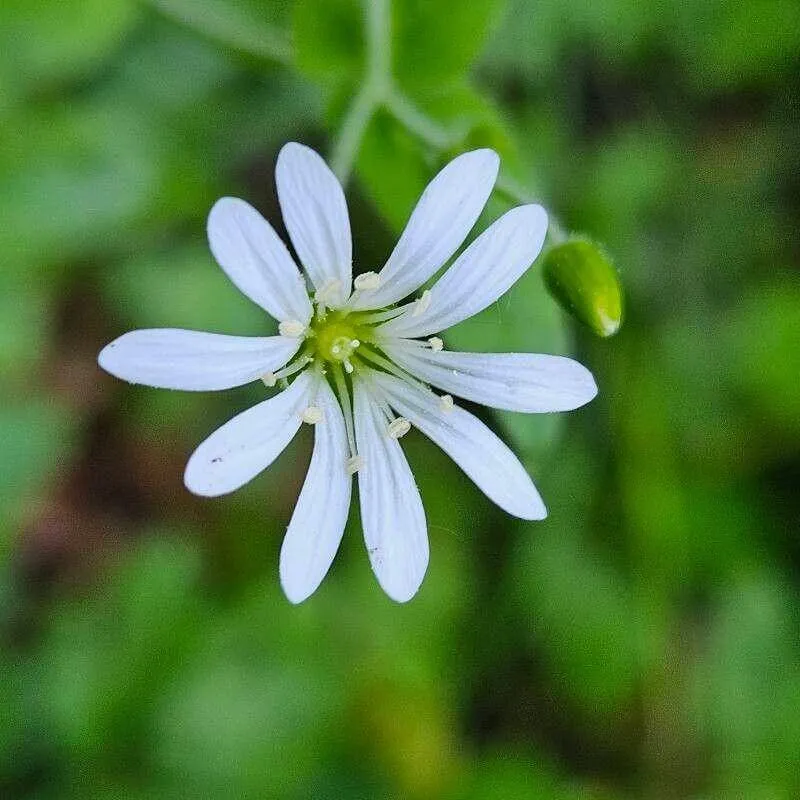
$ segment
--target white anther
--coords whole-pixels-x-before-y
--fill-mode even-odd
[[[306,330],[306,326],[301,322],[297,320],[289,320],[280,322],[279,327],[279,335],[290,338],[297,338],[303,335]]]
[[[361,343],[360,340],[356,339],[352,339],[350,343],[351,347],[355,348],[359,347]]]
[[[262,381],[269,389],[275,386],[277,382],[277,376],[272,372],[268,372],[261,376]]]
[[[304,422],[313,426],[323,420],[323,411],[317,406],[311,405],[306,408],[301,415]]]
[[[439,352],[443,350],[444,346],[443,340],[439,337],[433,336],[427,340],[431,348],[435,352]]]
[[[398,417],[389,424],[387,430],[387,434],[394,439],[398,439],[408,433],[411,427],[410,421],[403,417]]]
[[[349,359],[345,359],[342,363],[345,371],[348,374],[352,374],[354,370],[354,366]]]
[[[454,401],[452,395],[447,394],[440,397],[439,403],[439,407],[441,411],[445,413],[449,413],[453,410],[454,406]]]
[[[431,303],[431,291],[427,288],[415,302],[410,316],[415,317],[422,315],[429,307]]]
[[[380,276],[375,272],[366,272],[356,277],[354,281],[354,286],[356,290],[365,291],[369,291],[377,289],[380,286],[381,282]]]
[[[364,465],[364,460],[362,456],[358,455],[354,455],[347,459],[346,466],[346,470],[348,475],[352,475],[359,471]]]

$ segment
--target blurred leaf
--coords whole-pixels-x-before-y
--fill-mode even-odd
[[[700,725],[712,744],[715,790],[759,796],[758,792],[769,788],[769,796],[788,797],[797,793],[800,770],[800,752],[796,746],[800,736],[800,660],[795,633],[797,621],[792,613],[797,607],[797,598],[778,582],[778,573],[746,575],[719,592],[703,657],[698,667],[694,688]]]
[[[781,438],[790,435],[795,443],[800,437],[800,386],[797,380],[798,348],[800,344],[800,291],[794,281],[767,283],[742,299],[727,317],[722,339],[730,378],[734,388],[745,395],[757,408],[759,416],[782,429]]]
[[[40,366],[46,342],[50,333],[50,320],[51,302],[43,286],[20,285],[0,294],[0,372],[11,385],[17,380],[33,377]]]
[[[287,62],[291,57],[291,47],[287,30],[287,3],[273,0],[147,0],[153,7],[184,25],[244,53],[268,60]]]
[[[514,574],[517,583],[512,592],[530,611],[527,618],[531,640],[545,650],[551,673],[561,689],[577,702],[589,718],[598,715],[618,718],[632,702],[642,659],[653,643],[641,635],[643,629],[632,593],[617,566],[606,556],[580,538],[575,531],[569,532],[562,512],[551,514],[551,521],[537,525],[537,536],[526,536],[520,547]]]
[[[3,452],[0,461],[0,523],[4,522],[11,516],[28,509],[45,481],[63,464],[67,450],[72,442],[73,432],[68,409],[60,407],[54,400],[33,396],[24,401],[8,402],[0,408],[0,439],[3,443]]]
[[[365,58],[365,32],[366,16],[360,0],[296,0],[293,19],[293,37],[296,50],[296,63],[300,70],[324,85],[333,85],[344,82],[354,85],[362,78],[366,67]]]
[[[392,3],[393,59],[393,71],[401,87],[414,93],[417,89],[434,87],[443,94],[444,85],[461,83],[482,45],[502,7],[502,0],[474,0],[470,2],[454,4],[448,0],[396,0]]]
[[[790,0],[752,0],[747,4],[729,3],[724,0],[715,0],[698,6],[678,4],[681,35],[675,39],[692,61],[687,73],[693,80],[694,86],[701,92],[725,90],[758,82],[767,82],[792,69],[800,43],[800,28],[797,24],[796,5]]]
[[[3,23],[0,27],[0,75],[12,76],[28,90],[35,89],[39,83],[62,83],[84,75],[97,66],[116,49],[133,26],[138,16],[137,4],[131,0],[82,0],[78,2],[54,2],[50,0],[3,0]]]
[[[167,537],[146,541],[127,556],[121,565],[113,571],[107,585],[101,585],[82,603],[65,606],[55,618],[44,644],[41,681],[43,702],[64,753],[66,766],[87,780],[86,768],[94,772],[94,780],[106,773],[125,772],[124,764],[150,740],[149,719],[154,698],[159,696],[192,651],[200,602],[193,590],[199,565],[195,551]]]
[[[197,231],[197,244],[144,253],[121,263],[103,273],[104,293],[115,306],[120,321],[124,320],[123,327],[174,327],[240,335],[266,335],[276,331],[276,323],[261,309],[239,292],[216,263],[203,241],[205,237],[202,229]]]

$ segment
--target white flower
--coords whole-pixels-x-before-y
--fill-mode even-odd
[[[415,299],[399,304],[421,287],[453,256],[475,223],[492,190],[500,162],[493,150],[478,150],[456,157],[429,183],[383,269],[353,277],[350,225],[342,187],[321,158],[308,147],[291,142],[280,151],[276,171],[278,197],[290,239],[311,283],[309,288],[285,245],[259,213],[241,199],[223,198],[214,205],[208,220],[209,242],[216,260],[239,289],[279,322],[280,336],[240,337],[174,329],[139,330],[125,334],[101,350],[98,363],[108,372],[129,382],[180,390],[222,390],[258,380],[287,387],[230,420],[203,442],[190,457],[183,479],[190,492],[212,497],[234,491],[260,473],[284,450],[304,421],[315,426],[312,461],[280,552],[280,577],[286,596],[295,603],[312,595],[326,574],[338,549],[349,511],[352,474],[358,473],[362,525],[369,558],[380,585],[393,600],[406,602],[418,591],[429,559],[426,520],[419,492],[398,440],[413,425],[438,444],[495,503],[517,518],[544,519],[546,508],[526,471],[506,445],[480,420],[454,403],[453,395],[492,407],[523,412],[549,412],[573,409],[593,399],[597,390],[591,374],[573,359],[549,355],[460,353],[446,351],[437,333],[477,313],[496,301],[528,268],[540,253],[548,225],[545,211],[539,205],[518,206],[501,217],[467,247],[437,282]]]

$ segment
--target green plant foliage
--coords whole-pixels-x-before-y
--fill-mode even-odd
[[[198,798],[485,800],[684,798],[789,800],[800,796],[800,686],[797,476],[800,454],[797,132],[797,3],[792,0],[667,0],[654,4],[622,0],[375,0],[7,0],[0,11],[0,376],[0,797],[16,800]],[[356,273],[381,268],[426,184],[451,157],[466,150],[490,146],[501,155],[501,179],[471,237],[520,202],[541,202],[551,216],[551,246],[567,231],[579,231],[612,257],[625,293],[625,324],[612,339],[600,339],[568,318],[546,290],[543,257],[498,302],[443,335],[447,349],[568,354],[591,368],[600,392],[592,404],[568,414],[521,415],[470,407],[519,454],[548,507],[547,521],[525,524],[496,509],[446,455],[413,429],[401,442],[425,503],[431,562],[419,595],[403,606],[386,599],[370,571],[355,492],[351,518],[330,573],[312,599],[293,607],[282,595],[277,572],[281,543],[308,466],[313,430],[308,426],[273,466],[240,491],[216,501],[193,497],[181,484],[187,456],[213,428],[269,394],[260,382],[224,393],[179,393],[131,387],[100,372],[94,356],[111,338],[136,327],[181,327],[246,335],[271,335],[273,323],[229,283],[208,251],[204,219],[218,196],[242,196],[284,235],[273,171],[282,144],[303,141],[337,163],[351,213]]]

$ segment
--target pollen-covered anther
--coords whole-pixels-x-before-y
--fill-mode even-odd
[[[289,338],[300,338],[306,331],[306,325],[297,320],[288,320],[280,322],[278,330],[280,335]]]
[[[354,289],[361,291],[371,291],[379,288],[381,281],[380,276],[375,272],[366,272],[356,277],[354,281]]]
[[[271,388],[275,386],[277,382],[278,378],[273,372],[268,372],[261,376],[262,381],[266,387]]]
[[[356,454],[347,459],[346,466],[347,475],[353,475],[361,469],[364,465],[364,460],[362,456]]]
[[[345,359],[343,362],[344,371],[348,374],[352,374],[354,371],[354,367],[352,363],[349,359]]]
[[[387,428],[387,432],[388,436],[394,439],[399,439],[411,430],[411,423],[405,417],[398,417],[390,422]]]
[[[444,347],[444,343],[442,339],[436,336],[432,336],[427,341],[431,349],[435,352],[441,352]]]
[[[431,290],[426,289],[418,299],[414,303],[414,307],[411,313],[412,318],[422,315],[429,307],[431,303]]]
[[[323,412],[318,406],[310,405],[301,414],[303,422],[311,425],[315,425],[323,420]]]
[[[441,411],[445,413],[449,413],[453,410],[454,406],[454,401],[452,395],[447,394],[440,397],[439,402],[439,407]]]

